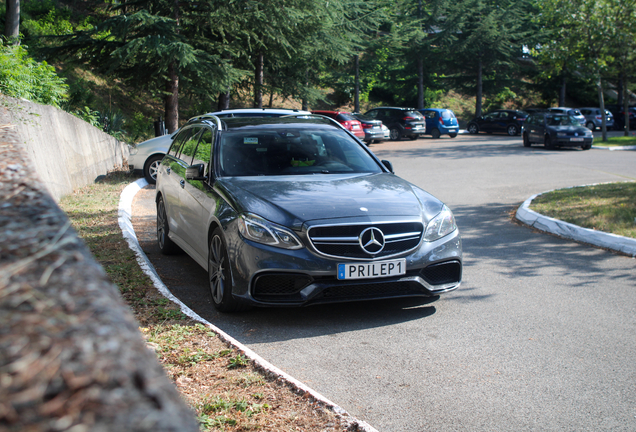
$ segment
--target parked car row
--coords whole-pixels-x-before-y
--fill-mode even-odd
[[[312,111],[281,109],[231,109],[205,114],[225,118],[248,117],[278,117],[292,115],[319,115],[331,118],[339,123],[354,136],[368,144],[381,142],[385,140],[399,140],[403,138],[414,140],[425,135],[429,135],[436,139],[445,134],[454,139],[459,132],[459,123],[453,111],[445,108],[428,108],[420,109],[397,107],[380,107],[369,110],[364,114],[339,111],[316,110]],[[582,108],[555,107],[547,109],[530,107],[526,110],[496,110],[471,120],[465,129],[472,134],[482,132],[491,133],[502,132],[512,136],[522,134],[528,115],[551,113],[572,118],[587,129],[594,130],[602,127],[603,117],[599,108],[589,107]],[[137,145],[130,152],[129,165],[130,169],[142,172],[149,183],[155,184],[158,165],[167,152],[176,133],[174,133],[147,140]],[[620,129],[624,127],[622,108],[615,105],[608,105],[605,111],[606,128],[616,127]],[[524,143],[545,142],[533,133],[524,134]],[[636,128],[636,108],[630,108],[629,114],[630,128]],[[552,144],[558,145],[563,141],[548,133]],[[586,140],[582,146],[588,145]]]

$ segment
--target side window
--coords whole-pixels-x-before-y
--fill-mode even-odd
[[[214,139],[214,134],[212,129],[204,128],[200,136],[198,144],[195,151],[191,165],[200,164],[204,164],[205,168],[205,175],[207,176],[209,168],[209,164],[213,147]]]
[[[179,157],[187,164],[185,165],[191,165],[197,146],[199,135],[203,128],[197,127],[191,128],[193,132],[184,142],[181,149],[181,153]]]
[[[509,118],[509,116],[510,116],[508,112],[504,111],[503,110],[500,114],[500,118],[505,119]]]
[[[495,113],[490,113],[484,116],[484,119],[493,120],[491,119],[497,118],[499,114],[498,112],[493,112]]]
[[[176,158],[178,158],[180,154],[183,143],[189,140],[193,133],[197,131],[194,127],[180,131],[175,138],[168,152],[168,154]]]
[[[375,119],[377,116],[378,112],[376,110],[372,110],[365,114],[368,116]]]
[[[535,122],[535,117],[532,115],[528,117],[525,122],[527,123],[525,124],[534,124]]]

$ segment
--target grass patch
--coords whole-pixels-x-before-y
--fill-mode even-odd
[[[538,213],[583,227],[611,233],[627,237],[636,238],[636,182],[623,182],[579,187],[557,190],[543,194],[532,201],[530,208]]]
[[[636,146],[636,136],[633,131],[631,136],[622,136],[608,137],[606,142],[599,140],[595,139],[594,144],[596,146],[612,147],[629,146]]]
[[[309,432],[349,430],[341,418],[308,396],[297,394],[284,383],[261,373],[245,355],[224,342],[207,327],[186,317],[178,307],[160,294],[139,267],[134,254],[123,237],[118,224],[118,205],[122,190],[136,178],[126,172],[111,173],[98,183],[85,187],[62,199],[59,205],[67,214],[76,230],[117,286],[140,324],[140,330],[149,348],[154,350],[158,359],[184,398],[196,413],[202,431],[246,431],[250,430],[271,431],[305,431]]]

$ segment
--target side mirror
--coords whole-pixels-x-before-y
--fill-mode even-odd
[[[186,180],[205,180],[208,178],[204,175],[205,171],[205,164],[196,164],[186,168]]]
[[[393,167],[391,162],[387,160],[381,160],[382,163],[393,175],[394,173]]]

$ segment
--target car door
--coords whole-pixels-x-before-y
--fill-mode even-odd
[[[544,115],[540,113],[536,113],[528,118],[525,123],[524,127],[527,131],[528,136],[530,141],[535,143],[539,143],[543,142],[543,132],[542,134],[543,126],[542,128]]]
[[[511,120],[511,115],[509,112],[505,111],[500,111],[498,117],[496,117],[496,121],[494,122],[493,123],[493,132],[505,132],[507,131],[507,127]]]
[[[179,181],[185,177],[185,169],[184,164],[180,158],[185,144],[191,140],[194,135],[199,132],[198,128],[189,127],[181,130],[176,136],[168,152],[161,163],[158,189],[160,189],[162,193],[171,234],[180,237],[181,221],[179,208],[180,204],[180,196],[182,188]]]
[[[210,185],[213,180],[211,174],[211,164],[216,133],[216,128],[206,125],[198,136],[198,142],[189,163],[190,166],[203,165],[203,176],[205,180],[190,179],[184,178],[184,185],[180,205],[182,216],[183,237],[191,248],[191,256],[201,264],[207,262],[208,247],[207,231],[210,215],[214,214],[219,197]]]
[[[499,111],[495,111],[487,114],[482,117],[482,121],[479,126],[480,130],[487,132],[494,132],[496,123],[498,120],[500,113]]]

